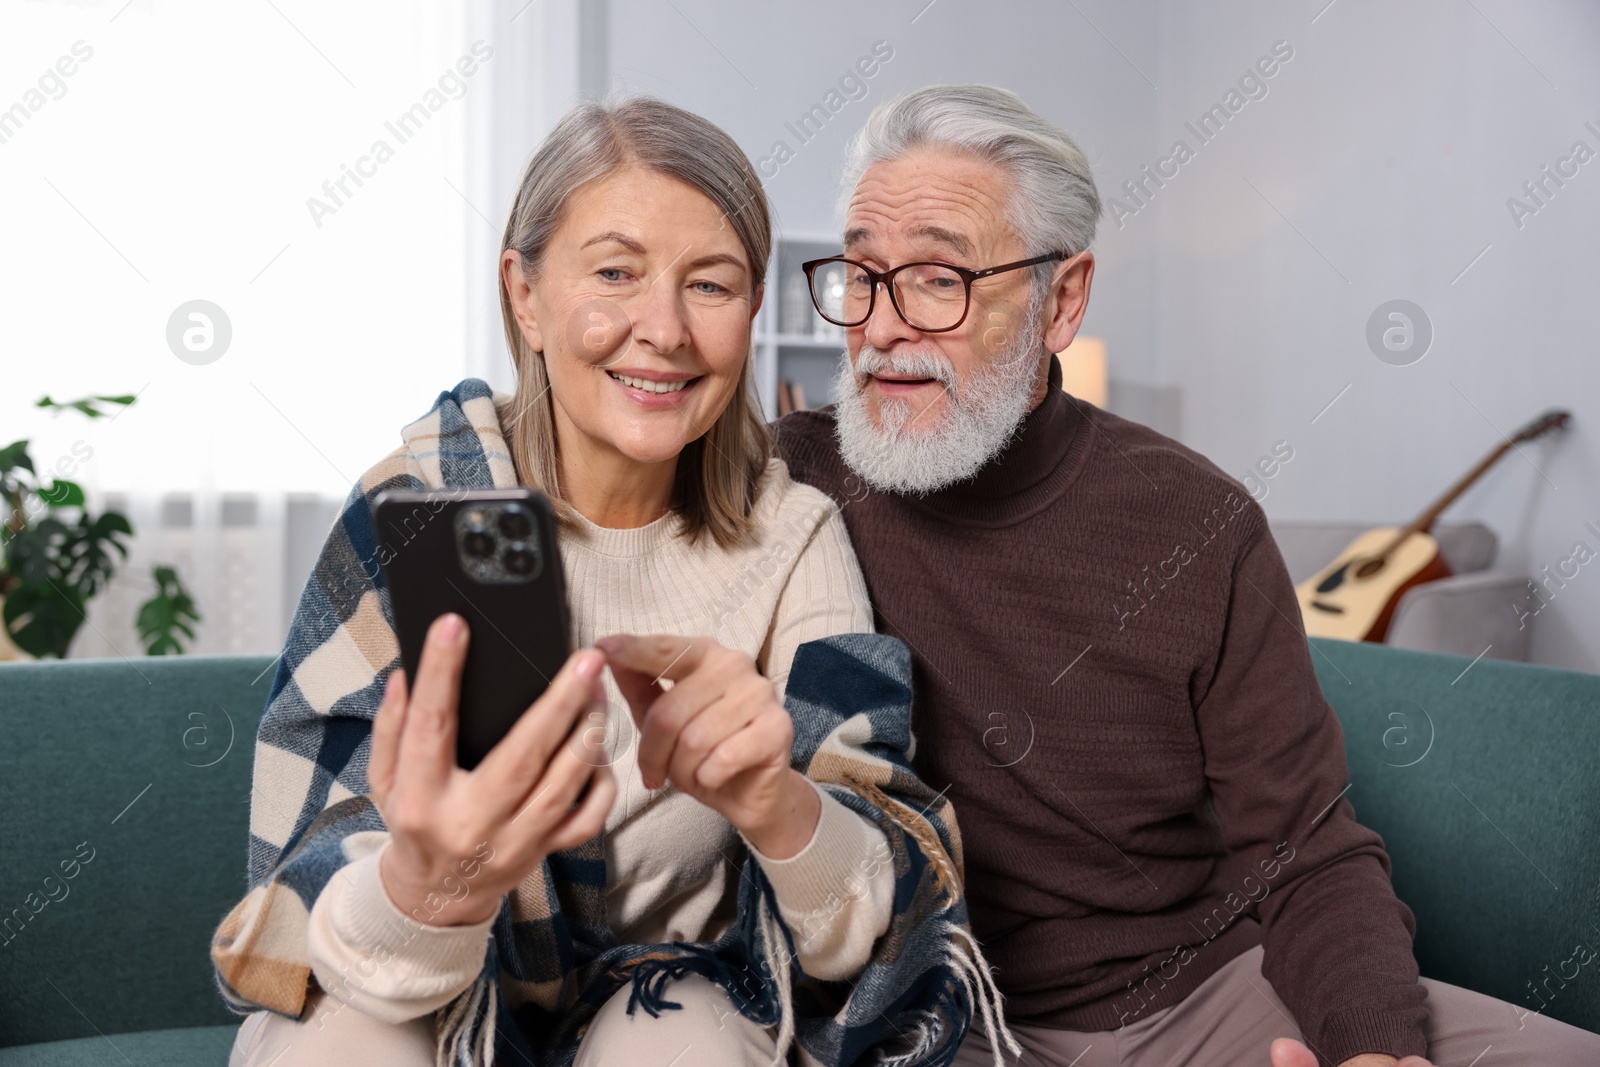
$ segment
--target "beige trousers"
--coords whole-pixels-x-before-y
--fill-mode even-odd
[[[1282,1001],[1259,971],[1264,949],[1258,945],[1228,962],[1181,1002],[1113,1031],[1080,1032],[1014,1024],[1009,1027],[1024,1051],[1020,1059],[1004,1054],[1004,1064],[1045,1067],[1268,1067],[1270,1042],[1281,1036],[1304,1040]],[[1429,1059],[1440,1067],[1571,1067],[1600,1064],[1600,1036],[1478,993],[1424,978],[1429,1016],[1425,1029]],[[993,1067],[991,1045],[976,1024],[954,1060],[954,1067]]]
[[[738,1067],[770,1064],[776,1051],[775,1028],[763,1028],[739,1015],[720,987],[699,975],[688,975],[670,985],[667,998],[683,1005],[653,1018],[638,1008],[631,1017],[626,1010],[631,987],[625,986],[601,1007],[580,1045],[575,1067],[623,1064],[633,1067],[682,1067],[710,1063]],[[381,1064],[385,1067],[434,1067],[435,1045],[432,1013],[399,1025],[386,1024],[317,991],[311,994],[311,1008],[300,1021],[267,1012],[252,1013],[240,1027],[228,1067],[352,1067],[362,1064]]]

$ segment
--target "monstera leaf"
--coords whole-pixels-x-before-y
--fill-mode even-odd
[[[62,546],[69,536],[68,526],[58,518],[46,516],[12,535],[8,544],[7,568],[18,582],[27,586],[43,586],[60,575],[57,563]]]
[[[27,451],[29,440],[23,439],[14,442],[0,450],[0,491],[9,496],[21,483],[13,472],[17,470],[25,470],[32,474],[34,470],[31,458]]]
[[[74,635],[85,618],[85,598],[74,589],[48,582],[43,584],[25,584],[12,589],[5,597],[3,616],[6,628],[12,642],[20,649],[35,657],[55,656],[63,659]]]
[[[126,407],[134,402],[136,395],[125,394],[110,396],[93,396],[71,401],[61,402],[55,401],[47,395],[38,400],[35,406],[40,408],[64,410],[75,410],[90,418],[102,418],[108,413],[100,409],[100,404],[116,404]]]
[[[0,447],[0,595],[5,599],[0,618],[13,645],[31,655],[64,657],[77,630],[86,620],[86,604],[111,582],[119,565],[128,558],[132,527],[125,515],[113,510],[91,515],[82,485],[56,477],[45,483],[31,460],[28,438]],[[180,637],[194,640],[193,623],[200,620],[193,601],[172,567],[157,566],[154,571],[158,592],[140,607],[135,624],[151,655],[183,652]],[[35,406],[57,412],[71,411],[96,420],[134,402],[135,394],[91,396],[64,402],[43,396]]]
[[[68,528],[58,559],[61,572],[88,597],[93,597],[114,573],[117,561],[109,553],[113,549],[126,559],[128,548],[119,537],[133,535],[132,526],[120,512],[106,511],[93,518],[85,511],[79,515],[77,525]]]
[[[58,479],[54,479],[50,486],[38,489],[37,494],[49,508],[83,507],[87,501],[84,491],[77,483]]]
[[[148,655],[182,654],[183,649],[175,634],[180,630],[191,642],[196,636],[191,624],[201,619],[190,596],[183,586],[175,570],[166,566],[157,566],[153,572],[159,591],[139,609],[136,624]]]

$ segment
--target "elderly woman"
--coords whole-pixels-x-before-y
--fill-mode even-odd
[[[664,1062],[693,1045],[693,1062],[778,1063],[797,1038],[813,1062],[843,1064],[899,1036],[904,1064],[947,1059],[992,984],[965,929],[958,841],[948,807],[910,771],[909,668],[903,645],[871,634],[870,604],[836,505],[819,491],[792,482],[751,399],[749,350],[771,240],[767,201],[748,160],[724,132],[664,102],[641,99],[569,112],[529,162],[504,236],[499,293],[518,380],[514,397],[467,378],[403,431],[404,444],[362,476],[327,541],[294,620],[258,737],[251,821],[250,892],[220,924],[211,950],[220,988],[244,1022],[230,1064],[486,1063],[499,1056],[541,1064]],[[499,746],[471,772],[453,760],[458,678],[470,636],[457,615],[436,619],[415,680],[400,670],[386,590],[377,585],[368,504],[380,489],[520,485],[539,487],[556,505],[577,652]],[[603,702],[609,710],[606,752],[585,744]]]

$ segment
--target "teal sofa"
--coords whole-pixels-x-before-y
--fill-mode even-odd
[[[214,983],[208,955],[210,933],[244,891],[253,741],[274,675],[269,657],[198,657],[50,662],[0,665],[0,936],[0,1064],[36,1067],[79,1065],[193,1067],[225,1065],[240,1019],[225,1008]]]
[[[252,746],[273,669],[266,656],[0,665],[0,942],[0,1066],[95,1065],[180,1067],[224,1064],[239,1020],[224,1008],[214,986],[207,952],[211,932],[244,890]],[[1600,676],[1328,641],[1312,642],[1321,683],[1343,723],[1351,774],[1349,797],[1361,819],[1382,834],[1393,860],[1395,889],[1418,916],[1415,949],[1424,975],[1482,991],[1591,1030],[1600,1030],[1600,960],[1564,984],[1559,976],[1578,943],[1600,949],[1600,774]]]

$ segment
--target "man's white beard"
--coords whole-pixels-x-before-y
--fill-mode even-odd
[[[1032,294],[1021,329],[987,367],[975,368],[958,388],[954,366],[935,352],[889,355],[863,343],[853,366],[846,356],[835,381],[836,432],[843,460],[867,484],[880,491],[921,496],[966,479],[977,473],[1009,443],[1029,408],[1042,350],[1043,293]],[[943,412],[933,423],[915,416],[908,400],[880,396],[879,411],[882,427],[873,424],[862,391],[862,378],[881,371],[939,380],[947,390]]]

